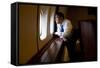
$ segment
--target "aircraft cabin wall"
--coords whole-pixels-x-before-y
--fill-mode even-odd
[[[32,4],[28,5],[25,5],[19,4],[19,10],[18,8],[19,12],[19,64],[24,64],[26,63],[34,56],[40,51],[38,50],[41,50],[48,41],[52,38],[52,34],[54,30],[53,27],[54,29],[54,16],[56,9],[56,7],[54,6],[50,7],[52,6],[45,6],[31,5]]]

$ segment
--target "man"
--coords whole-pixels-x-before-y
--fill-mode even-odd
[[[55,21],[57,25],[57,32],[55,32],[55,35],[59,36],[62,40],[63,38],[63,41],[67,41],[67,37],[69,37],[72,31],[72,25],[70,21],[71,20],[65,19],[64,18],[64,14],[60,12],[59,12],[57,13],[56,13],[55,17]]]
[[[75,45],[74,47],[72,40],[74,39],[71,39],[72,31],[72,25],[70,20],[66,19],[64,19],[64,14],[60,12],[59,12],[55,14],[55,21],[57,25],[57,30],[54,34],[54,35],[60,37],[57,39],[62,41],[63,40],[62,46],[66,46],[68,50],[70,59],[72,61],[74,61],[75,55]]]

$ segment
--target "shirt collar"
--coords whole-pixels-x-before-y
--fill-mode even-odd
[[[64,19],[62,23],[63,24],[57,24],[57,26],[65,25],[64,24]]]

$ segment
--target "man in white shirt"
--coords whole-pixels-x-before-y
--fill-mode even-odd
[[[55,32],[55,35],[57,35],[62,39],[64,40],[62,41],[67,41],[67,37],[70,36],[70,35],[72,31],[72,25],[70,20],[66,19],[64,19],[64,15],[60,12],[59,12],[57,13],[56,13],[55,17],[55,21],[57,25],[57,32]]]
[[[59,37],[58,40],[62,42],[62,46],[66,46],[68,50],[69,53],[70,61],[75,61],[77,59],[75,57],[76,54],[75,54],[75,46],[73,42],[73,39],[72,39],[72,29],[74,29],[72,27],[71,21],[67,19],[64,19],[64,14],[60,12],[59,12],[55,14],[55,21],[57,25],[57,31],[54,33],[54,36],[57,36]],[[63,42],[62,41],[63,41]]]

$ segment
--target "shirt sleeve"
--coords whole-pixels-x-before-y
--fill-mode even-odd
[[[66,22],[67,24],[64,29],[64,32],[62,34],[63,37],[65,38],[69,36],[71,34],[72,30],[72,26],[71,21],[67,20],[69,21]]]
[[[56,35],[60,36],[60,32],[55,32],[55,36]]]

